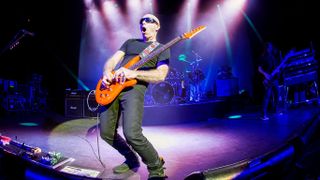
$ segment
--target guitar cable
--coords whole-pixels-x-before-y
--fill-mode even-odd
[[[90,96],[91,94],[95,94],[95,90],[91,90],[87,96],[86,102],[87,100],[87,106],[90,111],[93,112],[97,111],[100,106],[98,103],[96,107],[91,107],[89,102]]]
[[[96,126],[96,135],[97,133],[96,139],[98,154],[98,159],[101,165],[105,168],[105,166],[101,159],[101,156],[99,142],[99,133],[100,135],[99,128],[99,123],[100,125],[99,116],[100,116],[99,112],[97,112],[96,119],[96,123],[95,128]],[[95,107],[91,107],[89,102],[90,96],[91,94],[95,94],[95,90],[91,90],[88,94],[87,97],[86,102],[87,100],[87,105],[88,109],[92,112],[94,112],[98,110],[100,106],[100,104],[96,104],[98,105]]]

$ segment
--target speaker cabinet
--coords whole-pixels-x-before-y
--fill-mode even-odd
[[[97,115],[98,110],[97,107],[98,105],[94,97],[90,97],[87,103],[87,99],[84,99],[84,117],[96,117]],[[96,110],[94,111],[90,111],[92,110]],[[91,110],[89,109],[90,106]]]
[[[83,117],[84,115],[84,103],[83,98],[65,98],[65,116],[68,117]]]

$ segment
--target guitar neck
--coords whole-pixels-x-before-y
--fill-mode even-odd
[[[282,69],[282,66],[284,66],[286,62],[289,58],[290,56],[293,52],[290,52],[290,53],[286,55],[286,56],[282,61],[280,65],[271,73],[271,77],[274,77],[279,71],[281,67]]]
[[[164,45],[161,47],[157,49],[152,52],[147,56],[144,58],[143,58],[139,61],[130,67],[129,69],[134,70],[135,70],[141,67],[146,63],[151,60],[156,56],[158,55],[170,47],[177,43],[183,39],[181,36],[179,36],[177,37]]]
[[[285,63],[281,63],[271,74],[271,77],[273,77],[277,74],[279,70],[283,65]]]

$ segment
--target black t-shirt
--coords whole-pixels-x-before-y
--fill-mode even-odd
[[[126,54],[125,55],[122,61],[117,65],[116,69],[122,67],[126,64],[133,58],[141,53],[144,49],[148,47],[153,42],[145,42],[141,39],[128,39],[127,41],[123,43],[119,50],[124,52]],[[143,70],[154,69],[161,65],[165,64],[169,65],[170,51],[170,49],[166,49],[166,50],[159,54],[149,61],[147,62],[141,67],[137,70]],[[138,79],[138,84],[142,84],[143,85],[148,86],[148,82],[140,81]],[[163,45],[164,44],[160,44],[156,49],[162,47]]]
[[[140,53],[152,43],[153,42],[145,42],[141,39],[129,39],[121,46],[119,50],[125,52],[125,54],[124,58],[119,65],[119,67],[122,67],[123,66]],[[158,66],[165,64],[169,65],[170,52],[169,48],[158,55],[154,58],[147,62],[141,67],[140,66],[139,70],[146,69],[154,69]],[[161,43],[157,48],[163,46]]]

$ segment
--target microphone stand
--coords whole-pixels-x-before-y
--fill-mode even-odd
[[[11,50],[18,46],[20,44],[20,40],[24,37],[25,37],[26,33],[22,30],[19,30],[15,35],[11,41],[2,49],[0,53],[0,58],[7,50]]]

